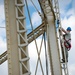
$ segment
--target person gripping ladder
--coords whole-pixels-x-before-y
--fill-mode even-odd
[[[68,63],[68,52],[71,48],[71,32],[70,34],[71,30],[72,32],[71,27],[67,27],[67,29],[66,30],[62,28],[59,29],[59,30],[64,32],[66,34],[63,34],[64,46],[65,48],[66,60]],[[62,61],[65,62],[65,60],[64,51],[62,49],[62,54],[63,58]]]

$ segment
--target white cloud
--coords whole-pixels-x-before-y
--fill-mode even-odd
[[[34,40],[31,44],[30,43],[28,47],[30,59],[30,65],[31,75],[34,75],[36,67],[38,56],[36,48],[35,42]],[[43,43],[40,55],[41,63],[42,61],[42,66],[44,70],[44,72],[46,72],[45,69],[46,68],[45,65],[45,52],[44,45]],[[41,70],[40,63],[38,64],[37,75],[42,75],[41,72]],[[37,40],[38,52],[40,49],[41,39],[37,39],[36,42]]]
[[[6,29],[4,28],[0,28],[0,37],[4,39],[6,38]]]
[[[0,54],[4,52],[4,50],[5,52],[7,48],[6,45],[6,29],[4,28],[0,28]],[[4,5],[2,5],[4,4],[0,5],[0,27],[4,27],[5,25],[5,18],[4,9]]]
[[[0,54],[1,54],[5,51],[6,51],[7,48],[6,43],[6,32],[5,28],[0,28]],[[3,1],[5,0],[0,0],[0,27],[4,27],[5,25],[5,19],[4,8],[4,4],[3,6],[4,2]],[[5,62],[1,65],[0,66],[0,74],[3,75],[8,75],[8,72],[7,61]]]
[[[32,1],[31,0],[27,0],[28,1],[28,4],[31,7],[31,6],[35,8],[34,5],[36,6],[37,9],[40,9],[39,5],[38,0],[32,0]],[[33,5],[34,2],[34,5]],[[33,2],[33,3],[32,3]]]
[[[65,0],[67,1],[63,0],[59,0],[59,4],[61,9],[64,11],[64,9],[67,5],[71,3],[72,0],[67,0],[69,1]]]
[[[35,12],[33,13],[31,19],[32,17],[32,22],[33,26],[37,26],[41,24],[41,18],[37,12]]]
[[[5,20],[5,16],[4,13],[5,15],[4,10],[4,5],[0,5],[0,26],[2,26],[2,22]]]
[[[4,41],[4,40],[1,36],[0,39],[0,54],[2,54],[5,50],[6,52],[7,47],[6,46],[6,41]]]
[[[8,68],[7,61],[5,62],[4,63],[0,65],[0,75],[8,75]]]
[[[0,0],[0,5],[3,5],[4,4],[4,0]]]
[[[39,12],[33,12],[31,18],[33,28],[35,28],[39,26],[42,22],[42,20],[39,14],[37,13]],[[27,25],[27,29],[31,29],[31,24],[29,25]]]
[[[73,7],[72,9],[68,9],[70,10],[65,14],[68,15],[74,15],[75,17],[75,13]]]
[[[62,19],[61,23],[62,21],[62,26],[66,28],[69,26],[72,27],[73,30],[75,27],[75,20],[74,22],[75,16],[71,15],[73,16],[70,16],[67,20],[66,16],[64,19]]]
[[[70,15],[75,15],[75,3],[74,5],[75,1],[75,0],[69,0],[67,1],[63,0],[59,0],[59,4],[60,8],[59,6],[60,10],[60,13],[62,18],[66,16],[66,17]]]
[[[73,0],[72,5],[72,6],[74,10],[74,14],[75,12],[75,0]]]
[[[75,64],[71,64],[69,67],[69,74],[71,75],[75,75]]]

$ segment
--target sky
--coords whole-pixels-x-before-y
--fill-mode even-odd
[[[74,57],[75,52],[74,48],[75,50],[75,40],[74,42],[75,38],[75,34],[74,36],[75,30],[75,0],[67,0],[69,1],[65,0],[59,0],[59,4],[60,8],[59,6],[60,10],[61,22],[63,28],[66,29],[67,27],[71,27],[72,28],[71,35],[72,40],[71,44],[72,42],[72,47],[70,51],[69,52],[69,63],[68,61],[69,73],[71,75],[75,75],[75,57],[74,59],[75,55]],[[32,25],[33,23],[34,28],[41,24],[41,19],[36,10],[29,1],[28,4],[29,2],[30,13],[31,11],[30,15],[31,14]],[[7,50],[6,37],[6,29],[4,28],[0,28],[0,54],[1,54],[5,51]],[[36,60],[37,56],[37,52],[34,53],[35,50],[34,42],[33,41],[30,45],[29,43],[28,49],[29,47],[29,54],[31,58],[30,60],[35,62],[30,63],[33,64],[37,62],[37,58]],[[3,0],[0,0],[0,27],[5,27],[5,15],[4,8],[4,4]],[[5,62],[1,65],[0,66],[0,74],[3,75],[8,75],[8,68],[7,61]],[[30,24],[28,21],[30,20],[27,18],[26,21],[27,22],[26,25],[28,26],[26,26],[28,30],[29,33],[30,30],[28,29],[31,29]],[[34,2],[36,6],[37,8],[38,6],[38,10],[41,11],[38,3],[37,0],[34,0]],[[43,57],[45,55],[43,53],[45,52],[41,52],[41,58],[43,58],[42,61],[45,61]],[[40,43],[40,37],[37,41],[37,43]],[[32,66],[31,69],[32,72],[34,70]],[[25,12],[26,14],[28,13],[26,12]],[[34,49],[34,50],[32,49],[33,47]],[[35,55],[36,57],[36,58],[34,57]],[[28,17],[27,15],[25,16]],[[38,75],[40,75],[39,73]],[[38,45],[39,47],[39,44]],[[44,66],[44,63],[43,64]]]

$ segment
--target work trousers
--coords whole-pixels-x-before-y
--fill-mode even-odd
[[[65,53],[64,53],[64,49],[62,49],[62,58],[65,60],[65,56],[66,56],[66,61],[68,61],[68,49],[65,47]],[[65,54],[65,55],[64,55]]]

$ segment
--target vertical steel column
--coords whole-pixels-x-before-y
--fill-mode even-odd
[[[51,10],[51,12],[46,14],[48,24],[47,27],[47,35],[48,47],[49,55],[51,67],[51,71],[52,75],[62,75],[62,72],[60,62],[59,54],[58,45],[56,32],[55,23],[54,17],[53,13],[51,9],[53,8],[51,7],[47,7],[46,10],[47,12]],[[47,0],[45,4],[47,5],[47,3],[48,5]],[[52,6],[51,3],[50,5]]]
[[[62,73],[60,61],[58,47],[57,39],[56,32],[55,24],[55,20],[54,16],[55,18],[54,14],[51,1],[49,0],[42,0],[44,1],[41,0],[40,3],[41,1],[41,5],[43,10],[46,17],[47,23],[48,23],[47,26],[47,36],[48,48],[48,52],[50,60],[50,64],[51,66],[50,65],[51,69],[51,75],[62,75]]]
[[[29,60],[28,53],[27,44],[28,46],[27,40],[26,29],[25,24],[24,9],[23,11],[24,5],[24,4],[23,0],[22,1],[20,0],[5,0],[5,8],[6,22],[6,27],[7,41],[7,46],[8,60],[8,71],[9,75],[25,75],[25,74],[29,75],[30,74],[29,69]]]

